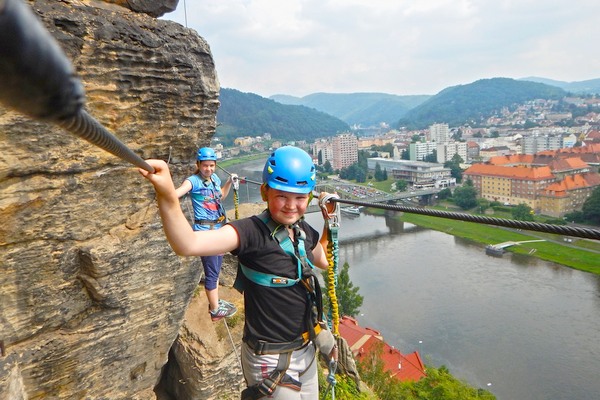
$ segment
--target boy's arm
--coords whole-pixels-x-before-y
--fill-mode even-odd
[[[161,160],[147,160],[148,164],[154,167],[156,173],[152,174],[140,168],[140,173],[152,183],[156,192],[159,210],[167,240],[174,251],[179,255],[190,256],[217,255],[235,249],[239,244],[237,233],[233,227],[228,226],[215,230],[194,232],[181,210],[176,192],[167,164]]]

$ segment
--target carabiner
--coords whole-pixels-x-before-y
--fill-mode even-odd
[[[233,189],[237,191],[238,190],[239,190],[240,179],[237,174],[231,174],[231,178],[233,186]]]
[[[337,227],[339,226],[340,214],[340,207],[338,202],[331,202],[330,200],[334,198],[339,199],[340,197],[336,194],[329,194],[328,194],[319,199],[319,205],[321,209],[324,219],[327,220],[330,227],[334,226]],[[327,207],[326,203],[333,203],[334,209],[330,212]]]

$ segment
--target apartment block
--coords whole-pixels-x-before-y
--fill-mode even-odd
[[[332,147],[333,155],[332,166],[334,170],[339,170],[350,166],[358,161],[358,141],[356,136],[349,133],[336,135],[332,140]]]
[[[429,127],[429,135],[430,141],[440,143],[448,143],[450,140],[450,130],[448,124],[434,124]]]

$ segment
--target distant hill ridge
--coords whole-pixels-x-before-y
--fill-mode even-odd
[[[537,99],[560,99],[570,94],[600,93],[600,79],[569,83],[542,78],[531,77],[518,80],[507,78],[482,79],[468,84],[448,87],[434,96],[426,95],[401,96],[382,93],[316,93],[301,97],[280,94],[272,96],[268,99],[251,93],[243,93],[233,89],[221,88],[221,106],[216,120],[221,124],[217,129],[217,137],[232,141],[236,136],[259,135],[269,132],[275,138],[286,140],[311,139],[330,136],[349,130],[351,125],[366,127],[387,123],[392,128],[403,126],[409,129],[424,129],[434,123],[448,123],[451,127],[466,124],[473,126],[483,122],[495,112],[499,112],[503,108]]]
[[[519,80],[526,81],[536,82],[558,87],[574,94],[600,94],[600,79],[595,79],[580,81],[568,82],[549,79],[537,77],[528,77],[519,79]]]
[[[300,98],[281,94],[270,96],[269,98],[283,104],[294,105],[300,105],[315,109],[337,117],[350,125],[357,125],[365,127],[386,123],[392,126],[396,125],[399,119],[403,117],[408,111],[432,97],[431,95],[411,95],[403,96],[381,93],[352,93],[348,94],[336,93],[315,93]]]
[[[466,124],[473,126],[483,122],[495,111],[499,111],[504,107],[509,107],[515,104],[523,104],[528,101],[539,99],[559,100],[567,95],[566,91],[555,86],[529,81],[520,81],[508,78],[492,78],[479,80],[470,84],[453,86],[445,89],[425,102],[410,110],[399,123],[409,129],[424,129],[434,123],[447,123],[451,126],[458,126]]]
[[[309,108],[302,106],[285,105],[252,93],[244,93],[234,89],[221,88],[219,99],[221,103],[217,116],[218,125],[215,136],[221,140],[224,145],[232,145],[236,137],[245,136],[261,136],[268,132],[277,140],[292,141],[301,139],[309,141],[316,138],[332,136],[336,134],[349,131],[350,127],[346,123],[331,115]]]

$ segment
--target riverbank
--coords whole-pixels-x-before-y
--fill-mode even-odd
[[[400,220],[461,237],[484,245],[500,243],[510,241],[525,241],[537,239],[541,236],[529,234],[525,231],[518,231],[511,229],[499,228],[471,222],[453,220],[415,214],[405,213],[400,217],[396,217]],[[506,249],[510,252],[529,255],[580,270],[600,275],[600,254],[570,245],[562,243],[562,236],[556,235],[544,235],[545,242],[526,243],[518,246],[512,246]],[[371,212],[384,213],[384,211],[370,209]]]

